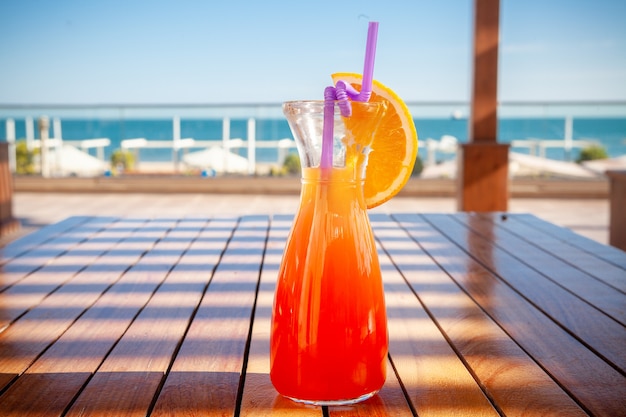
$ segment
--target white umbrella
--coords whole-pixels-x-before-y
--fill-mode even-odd
[[[248,173],[248,159],[217,146],[213,146],[204,150],[190,153],[183,157],[183,161],[189,166],[204,169],[212,169],[218,173],[228,172],[231,173]]]
[[[626,170],[626,154],[618,157],[613,158],[584,161],[580,164],[588,169],[596,173],[603,175],[608,170]]]
[[[71,145],[63,144],[61,148],[51,148],[48,155],[51,172],[57,175],[66,176],[79,176],[84,177],[101,175],[109,168],[107,163]]]
[[[578,164],[573,162],[561,161],[513,152],[510,152],[509,157],[510,168],[513,175],[521,176],[528,175],[533,176],[540,175],[560,177],[583,178],[594,178],[598,175]]]

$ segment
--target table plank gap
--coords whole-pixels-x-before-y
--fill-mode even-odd
[[[446,220],[445,216],[433,215],[424,215],[428,221],[432,243],[427,247],[421,242],[423,248],[457,283],[520,347],[581,404],[599,415],[616,415],[617,406],[626,393],[626,386],[623,375],[567,332],[502,281],[497,278],[481,264],[456,245],[460,243],[452,240],[431,225],[432,220]],[[611,384],[620,388],[611,391],[605,388]],[[567,355],[555,355],[554,352],[567,352]],[[457,223],[448,217],[447,222]],[[445,246],[445,250],[441,250],[438,246]]]
[[[414,243],[411,248],[405,237],[394,242],[384,242],[397,266],[430,312],[440,328],[471,371],[475,378],[504,415],[533,415],[558,414],[564,412],[568,415],[587,415],[577,404],[527,353],[485,310],[456,280],[472,280],[472,286],[479,290],[482,277],[476,276],[469,257],[450,241],[442,238],[433,226],[417,215],[394,215]],[[454,259],[452,268],[443,261],[449,258]]]
[[[412,415],[417,414],[425,416],[450,413],[461,416],[479,415],[486,416],[498,415],[493,408],[479,386],[474,383],[472,377],[453,351],[447,341],[430,320],[417,299],[402,277],[381,245],[381,236],[397,230],[397,224],[383,214],[370,216],[379,248],[379,259],[383,276],[388,319],[389,351],[388,377],[383,388],[376,396],[365,402],[348,407],[329,407],[330,415],[366,416],[371,415]],[[448,389],[458,381],[468,383],[468,389],[461,394],[450,397]]]
[[[132,416],[146,416],[148,411],[170,365],[172,357],[188,325],[191,315],[196,309],[211,272],[210,265],[207,272],[205,264],[198,262],[197,253],[194,264],[191,250],[194,246],[204,224],[198,224],[190,228],[182,222],[159,242],[159,249],[153,251],[155,255],[153,261],[169,265],[165,280],[158,286],[145,306],[144,306],[69,409],[67,416],[91,414],[104,410],[109,414]]]
[[[142,261],[149,250],[157,245],[159,240],[172,227],[153,227],[163,222],[148,222],[146,226],[122,241],[114,250],[120,257],[123,272],[121,277],[104,293],[36,360],[0,398],[0,410],[11,410],[17,407],[49,411],[59,416],[97,369],[126,330],[139,310],[145,303],[160,280],[159,274],[141,270]]]
[[[245,354],[250,334],[252,312],[259,280],[259,275],[269,222],[267,216],[247,216],[240,219],[216,270],[170,369],[151,413],[152,416],[187,415],[234,415],[241,382]]]
[[[460,213],[453,216],[429,215],[429,221],[437,227],[467,253],[556,323],[587,346],[623,374],[626,369],[626,355],[621,348],[626,341],[626,330],[624,326],[583,300],[557,284],[535,269],[523,263],[520,258],[531,258],[533,245],[519,246],[515,257],[500,248],[508,245],[512,235],[501,232],[498,224],[482,221],[480,216],[467,215]],[[559,269],[559,264],[552,264],[554,258],[546,257],[541,269]]]
[[[37,249],[29,254],[37,253],[34,264],[28,267],[29,271],[20,279],[0,293],[0,333],[5,330],[16,320],[55,292],[82,270],[97,259],[101,252],[92,253],[88,252],[89,239],[104,231],[106,227],[114,222],[113,218],[101,219],[93,218],[73,229],[70,236],[66,235],[57,238],[47,244],[54,248],[50,253],[45,247],[41,253]],[[9,269],[15,263],[25,260],[25,257],[21,257],[4,266]]]
[[[107,257],[101,256],[92,264],[75,276],[60,289],[26,314],[12,326],[0,335],[0,352],[10,346],[13,357],[10,362],[0,359],[0,371],[4,374],[20,374],[57,339],[104,293],[117,281],[127,266],[123,265],[112,264]],[[112,238],[107,238],[111,231],[118,230],[118,226],[123,223],[112,224],[108,232],[103,232],[95,236],[94,240],[102,239],[106,241],[100,245],[104,254],[113,255],[118,247],[123,243],[125,236],[130,236],[131,232],[127,231]],[[6,382],[0,382],[0,390],[6,387]]]
[[[237,222],[233,219],[222,219],[212,219],[209,223],[208,227],[204,228],[186,255],[184,264],[179,263],[176,268],[176,272],[183,274],[193,273],[200,269],[207,272],[207,278],[204,283],[198,302],[190,316],[187,324],[182,336],[178,341],[172,355],[172,357],[159,386],[156,391],[145,415],[151,415],[168,376],[172,369],[175,360],[178,356],[184,341],[198,312],[203,298],[227,247],[229,242],[232,238]],[[197,215],[193,219],[198,220]],[[192,218],[187,218],[187,220],[192,220]]]
[[[514,214],[508,216],[516,221],[521,222],[536,229],[541,233],[548,234],[560,241],[562,245],[573,247],[585,252],[589,255],[599,258],[626,272],[626,252],[618,248],[608,245],[604,245],[596,241],[576,233],[570,229],[559,226],[548,222],[530,214]]]
[[[610,259],[606,259],[601,255],[606,254],[607,250],[598,249],[597,253],[589,252],[586,248],[582,249],[571,243],[578,241],[573,236],[570,240],[566,240],[573,232],[563,228],[546,225],[545,229],[539,229],[545,223],[531,222],[529,217],[520,215],[521,216],[511,216],[507,224],[515,233],[520,234],[528,241],[540,246],[543,250],[584,271],[591,275],[596,279],[616,289],[626,295],[626,267],[626,252],[616,248],[610,252]],[[590,245],[589,249],[593,251],[594,245]],[[561,235],[556,234],[561,231]]]
[[[454,362],[450,356],[440,358],[429,333],[423,336],[431,344],[419,352],[413,345],[405,356],[417,358],[421,361],[441,363],[435,372],[443,372],[442,381],[450,378],[441,395],[452,392],[465,394],[480,389],[489,400],[489,404],[497,409],[490,411],[510,415],[545,415],[544,412],[567,410],[573,415],[585,415],[575,402],[513,341],[502,330],[456,283],[424,248],[432,245],[442,252],[458,258],[459,274],[471,274],[463,257],[449,251],[457,247],[451,243],[433,241],[436,234],[421,217],[407,215],[394,217],[404,229],[391,228],[374,230],[391,260],[410,286],[430,318],[469,374],[462,379],[453,378],[444,370]],[[445,409],[446,401],[429,411],[434,415],[445,415],[454,411]],[[470,416],[478,412],[470,407],[467,412]],[[422,416],[422,410],[416,406],[418,414]],[[435,358],[424,357],[425,353]],[[517,384],[513,388],[512,380]]]
[[[261,413],[266,416],[319,416],[323,413],[321,407],[306,406],[292,401],[281,396],[274,388],[271,382],[269,373],[270,341],[271,318],[274,292],[284,246],[292,224],[293,216],[273,216],[271,221],[264,253],[257,299],[255,306],[250,346],[241,400],[240,417],[257,415]]]
[[[13,259],[19,257],[43,244],[57,236],[61,235],[71,229],[89,221],[90,216],[73,216],[56,223],[44,226],[1,247],[0,248],[0,266],[1,266]]]
[[[592,307],[602,312],[625,327],[626,325],[626,294],[622,293],[603,281],[597,279],[591,275],[555,256],[542,244],[544,240],[552,238],[539,236],[534,239],[525,240],[521,237],[528,228],[523,226],[519,228],[520,224],[500,215],[478,214],[459,214],[456,218],[459,222],[470,225],[474,231],[488,238],[490,234],[497,234],[501,236],[495,240],[497,245],[518,260],[584,301]],[[470,222],[469,217],[474,217]]]
[[[87,238],[90,233],[94,233],[94,223],[105,224],[108,222],[114,222],[114,218],[86,218],[81,218],[81,223],[70,223],[72,227],[57,234],[43,242],[40,245],[7,260],[0,268],[0,295],[11,288],[25,278],[44,267]]]
[[[294,216],[258,216],[209,218],[162,212],[155,219],[131,212],[123,218],[90,217],[67,219],[39,235],[25,236],[0,257],[0,297],[25,309],[0,334],[0,415],[74,416],[81,415],[166,416],[216,415],[417,416],[466,415],[571,415],[618,416],[626,409],[626,374],[619,363],[626,340],[626,329],[619,309],[623,277],[613,277],[613,286],[602,281],[603,268],[615,275],[622,269],[617,251],[570,237],[572,233],[524,213],[436,214],[399,213],[371,215],[382,268],[390,336],[387,380],[381,391],[368,401],[345,407],[305,407],[279,396],[269,378],[269,341],[272,299],[283,249]],[[0,319],[8,311],[0,302]],[[605,332],[619,328],[620,332],[605,337]],[[1,297],[7,294],[17,294],[16,300]]]

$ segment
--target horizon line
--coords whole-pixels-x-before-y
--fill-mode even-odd
[[[158,108],[177,107],[200,108],[205,107],[214,108],[225,107],[229,108],[236,107],[273,107],[282,106],[283,102],[261,102],[217,103],[121,103],[116,103],[0,103],[0,109],[31,108],[75,108],[88,107],[97,108],[116,107],[139,108]],[[498,105],[626,105],[626,99],[602,100],[595,99],[585,100],[506,100],[498,101]],[[448,105],[460,105],[467,106],[471,104],[471,100],[445,100],[441,101],[427,100],[412,100],[404,102],[408,106],[412,106],[435,105],[439,106]]]

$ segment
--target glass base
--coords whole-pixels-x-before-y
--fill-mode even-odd
[[[358,403],[366,400],[374,396],[379,390],[375,390],[374,392],[368,393],[356,398],[341,400],[307,400],[295,398],[287,396],[286,397],[293,401],[304,404],[308,405],[323,406],[334,406],[349,405]]]

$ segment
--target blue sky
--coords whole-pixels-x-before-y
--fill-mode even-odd
[[[330,84],[329,74],[338,71],[361,72],[368,20],[380,21],[375,77],[392,88],[407,101],[468,100],[470,93],[472,26],[472,0],[319,0],[315,1],[197,0],[1,0],[0,5],[0,104],[80,103],[274,103],[286,100],[322,98],[324,87]],[[499,99],[504,101],[583,100],[626,100],[626,0],[501,0]]]

